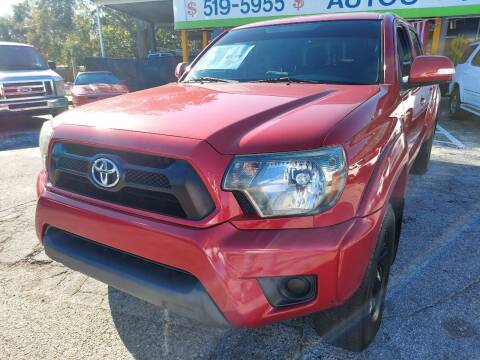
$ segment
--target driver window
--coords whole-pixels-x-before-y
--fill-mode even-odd
[[[411,67],[413,60],[412,51],[409,39],[406,30],[402,27],[397,27],[397,54],[400,74],[401,78],[409,77]]]

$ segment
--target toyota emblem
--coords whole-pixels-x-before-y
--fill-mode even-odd
[[[99,186],[105,188],[112,188],[116,186],[120,180],[120,172],[117,165],[112,161],[106,158],[97,158],[93,163],[91,167],[91,176],[93,181]]]

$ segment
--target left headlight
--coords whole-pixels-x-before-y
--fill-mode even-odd
[[[44,122],[40,132],[39,139],[39,145],[41,156],[43,167],[45,169],[47,168],[46,163],[48,154],[48,150],[50,141],[53,134],[53,128],[52,121],[48,121]]]
[[[57,96],[61,97],[66,96],[65,85],[64,81],[62,80],[57,80],[53,83],[55,83],[55,91]]]
[[[230,164],[223,181],[223,189],[230,191],[239,191],[245,194],[261,217],[295,216],[316,214],[332,207],[341,195],[345,185],[347,174],[347,167],[345,154],[342,147],[338,146],[311,151],[257,155],[237,156]]]

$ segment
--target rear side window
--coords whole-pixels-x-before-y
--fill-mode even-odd
[[[471,46],[466,49],[459,62],[459,64],[465,64],[468,60],[471,55],[474,51],[475,50],[475,46]]]
[[[480,50],[479,50],[476,55],[472,61],[472,65],[478,67],[480,67]]]
[[[423,54],[422,46],[419,40],[418,36],[415,31],[410,30],[410,34],[412,39],[413,45],[414,46],[416,55],[419,56],[423,55]]]
[[[402,27],[397,27],[397,47],[398,65],[399,63],[401,77],[409,76],[412,62],[413,60],[412,51],[406,30]]]

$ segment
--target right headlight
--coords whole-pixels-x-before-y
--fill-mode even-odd
[[[339,198],[344,188],[347,175],[347,167],[345,154],[341,145],[312,151],[240,156],[235,157],[227,171],[223,183],[223,189],[230,191],[240,191],[246,195],[261,217],[298,216],[315,214],[331,208]]]
[[[59,97],[63,97],[66,96],[65,84],[63,80],[58,80],[54,81],[56,95]]]
[[[50,141],[53,134],[53,127],[52,122],[50,119],[49,121],[45,121],[42,126],[39,137],[39,146],[41,155],[42,163],[45,170],[47,168],[46,163],[47,158],[48,154],[48,150]]]

